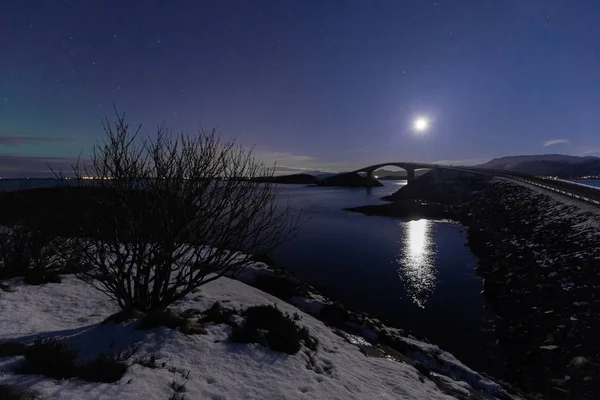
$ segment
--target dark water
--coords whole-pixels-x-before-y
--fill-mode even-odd
[[[487,330],[486,317],[481,280],[475,273],[476,260],[465,245],[466,238],[461,226],[452,222],[427,220],[409,221],[386,217],[369,216],[343,211],[345,207],[384,203],[380,198],[397,190],[404,182],[385,181],[385,187],[369,189],[307,187],[303,185],[282,185],[282,199],[290,199],[295,210],[303,210],[304,215],[310,219],[302,228],[295,239],[275,251],[271,256],[277,263],[294,271],[298,277],[325,290],[329,294],[354,308],[371,313],[411,332],[418,338],[426,338],[455,355],[475,369],[489,370],[485,351],[495,339]],[[54,186],[55,180],[0,180],[0,191]]]
[[[454,354],[474,368],[485,369],[489,364],[484,353],[495,340],[485,329],[488,325],[483,321],[489,317],[484,308],[481,279],[475,273],[476,259],[465,245],[466,237],[461,226],[453,222],[427,220],[409,221],[386,217],[368,216],[342,211],[344,207],[383,203],[380,198],[395,191],[404,183],[387,181],[385,187],[370,189],[307,187],[299,185],[286,185],[283,194],[290,197],[294,209],[302,209],[310,219],[292,242],[286,244],[272,254],[275,261],[292,270],[302,279],[320,287],[352,307],[372,313],[400,327],[408,328],[418,337],[425,337]]]

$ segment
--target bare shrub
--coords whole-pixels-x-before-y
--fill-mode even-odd
[[[256,182],[251,178],[273,175],[273,170],[266,168],[252,157],[251,151],[236,145],[234,140],[222,141],[215,131],[200,131],[197,136],[170,133],[164,126],[159,126],[156,135],[143,138],[125,122],[124,116],[117,113],[114,121],[104,120],[105,140],[95,146],[88,162],[80,162],[73,168],[80,185],[93,192],[93,200],[82,224],[82,231],[76,241],[89,271],[83,273],[91,284],[117,301],[122,310],[134,309],[146,312],[160,310],[199,287],[228,273],[235,273],[247,265],[252,254],[264,254],[290,238],[299,226],[299,215],[293,217],[288,204],[280,205],[276,200],[279,190],[274,184]]]
[[[20,276],[45,278],[50,275],[55,275],[57,267],[55,263],[57,259],[59,251],[57,245],[53,238],[41,231],[36,229],[31,229],[23,224],[19,224],[11,227],[2,227],[0,234],[0,278],[5,279]]]
[[[270,305],[262,305],[248,308],[243,313],[245,320],[243,324],[239,325],[234,325],[229,339],[234,342],[251,343],[260,343],[271,348],[273,350],[290,354],[296,354],[301,348],[303,344],[312,351],[317,351],[318,339],[311,335],[306,327],[299,326],[296,321],[300,319],[298,314],[292,316],[279,310],[276,306]]]

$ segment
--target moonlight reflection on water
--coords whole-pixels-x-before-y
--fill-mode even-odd
[[[405,231],[403,235],[402,247],[396,260],[400,267],[399,274],[406,287],[407,293],[415,304],[422,308],[424,308],[430,294],[432,293],[436,283],[436,277],[434,265],[434,245],[432,242],[432,225],[431,221],[421,219],[402,223]]]

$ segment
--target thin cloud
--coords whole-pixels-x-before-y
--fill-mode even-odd
[[[543,147],[546,147],[558,144],[564,144],[569,142],[568,140],[564,139],[555,139],[551,140],[548,140],[543,143]]]
[[[271,166],[275,165],[275,170],[283,172],[321,171],[332,172],[343,170],[345,166],[340,163],[326,162],[319,160],[315,157],[284,152],[266,152],[254,151],[253,156],[258,160],[259,160],[267,166]]]
[[[34,177],[50,177],[54,176],[53,170],[58,172],[63,171],[66,175],[70,175],[72,170],[71,166],[77,164],[78,158],[40,157],[22,156],[11,154],[4,154],[0,153],[0,178],[20,178],[29,176]]]
[[[14,146],[31,143],[50,142],[63,141],[67,139],[63,138],[59,138],[36,136],[0,136],[0,145],[10,146]]]

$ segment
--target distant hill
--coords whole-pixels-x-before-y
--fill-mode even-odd
[[[253,179],[254,181],[265,182],[277,183],[290,184],[313,184],[318,183],[319,179],[309,174],[294,174],[292,175],[282,175],[276,176],[258,177]]]
[[[600,158],[589,156],[584,157],[555,154],[548,154],[544,155],[530,155],[512,156],[496,158],[477,167],[503,170],[545,176],[556,176],[562,178],[567,178],[580,177],[594,175],[600,175]]]

